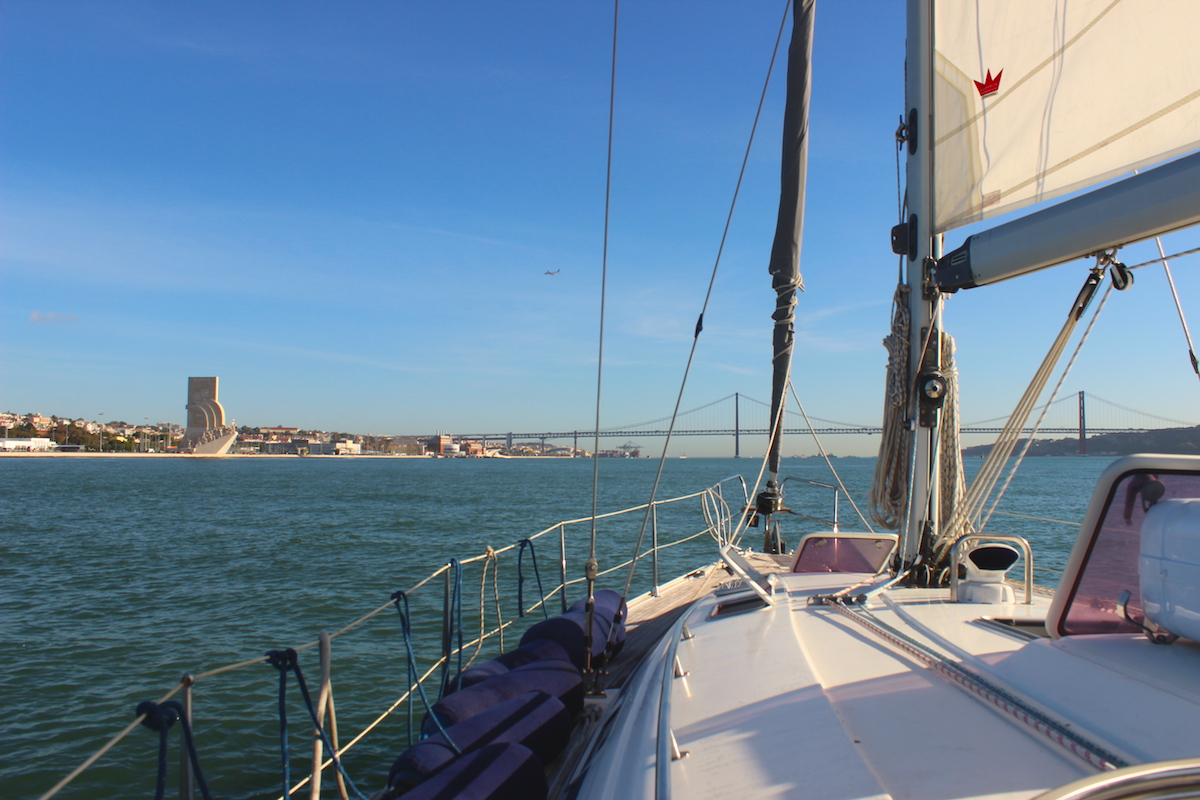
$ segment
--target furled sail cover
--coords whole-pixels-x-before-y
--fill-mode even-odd
[[[936,9],[934,103],[935,230],[942,231],[1065,194],[1193,150],[1200,144],[1200,0],[937,0]]]

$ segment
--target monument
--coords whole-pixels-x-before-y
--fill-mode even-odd
[[[225,455],[236,440],[237,434],[236,429],[226,425],[224,410],[218,400],[218,377],[188,377],[187,426],[181,447],[198,455]]]

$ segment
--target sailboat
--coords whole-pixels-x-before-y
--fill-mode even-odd
[[[985,504],[1070,333],[1105,282],[1120,291],[1133,280],[1118,248],[1200,223],[1200,58],[1184,32],[1200,29],[1200,8],[1194,4],[1101,0],[1080,3],[940,2],[909,0],[905,113],[900,134],[907,154],[906,216],[891,234],[907,278],[897,290],[892,359],[899,399],[889,407],[871,512],[894,533],[807,532],[789,555],[745,552],[727,541],[719,550],[728,582],[687,605],[610,703],[566,784],[570,798],[763,797],[828,798],[1123,798],[1200,796],[1200,458],[1136,455],[1113,463],[1097,483],[1057,592],[1033,585],[1034,551],[1026,540],[987,531]],[[977,478],[966,488],[955,434],[953,346],[941,322],[944,297],[1082,258],[1094,260],[1057,343]],[[798,2],[793,33],[781,205],[771,270],[777,293],[773,418],[778,422],[790,374],[790,313],[798,280],[812,2]],[[785,516],[775,435],[766,485],[742,516],[769,531]],[[945,232],[1031,206],[1036,209],[942,252]],[[1133,66],[1115,53],[1148,53]]]

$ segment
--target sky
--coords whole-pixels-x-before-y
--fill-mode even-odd
[[[184,421],[187,377],[217,375],[225,413],[238,424],[388,434],[592,429],[595,416],[613,7],[597,2],[107,3],[4,1],[0,13],[0,410],[135,422]],[[669,415],[675,402],[783,10],[783,3],[658,2],[621,4],[605,307],[601,426],[615,427]],[[887,236],[898,215],[894,133],[903,108],[903,3],[844,0],[817,4],[808,194],[794,380],[810,416],[875,425],[882,411],[887,332],[897,267]],[[735,393],[769,399],[772,294],[766,267],[777,212],[781,71],[769,91],[682,405],[687,410]],[[1054,338],[1090,265],[1078,262],[948,299],[944,325],[957,339],[964,423],[1007,416]],[[1140,269],[1133,290],[1113,296],[1064,388],[1173,419],[1200,423],[1199,391],[1162,269]],[[1185,312],[1200,301],[1193,256],[1175,263],[1174,276]],[[840,454],[873,455],[877,440],[844,436],[825,445]],[[691,455],[726,454],[730,444],[691,438],[681,448]],[[1152,243],[1123,250],[1127,264],[1154,257]],[[1168,253],[1197,245],[1181,234],[1165,241]],[[947,235],[947,251],[958,245],[968,229]]]

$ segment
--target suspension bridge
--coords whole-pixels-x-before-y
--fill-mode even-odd
[[[770,405],[739,392],[679,413],[672,431],[669,416],[603,429],[598,434],[604,438],[630,439],[643,437],[688,436],[726,436],[733,437],[736,455],[742,436],[766,436],[769,432]],[[1144,432],[1152,430],[1194,427],[1195,423],[1168,418],[1118,404],[1081,391],[1034,410],[1031,416],[1035,421],[1045,408],[1043,420],[1036,433],[1046,435],[1077,435],[1082,444],[1090,435]],[[873,435],[882,433],[879,425],[865,425],[810,416],[788,409],[785,414],[785,435]],[[505,443],[510,449],[515,442],[572,440],[576,450],[580,439],[586,441],[596,433],[587,429],[566,431],[536,431],[462,434],[455,439]],[[1008,417],[997,418],[962,423],[960,429],[963,434],[999,434]],[[1035,432],[1032,428],[1025,428],[1026,436]]]

